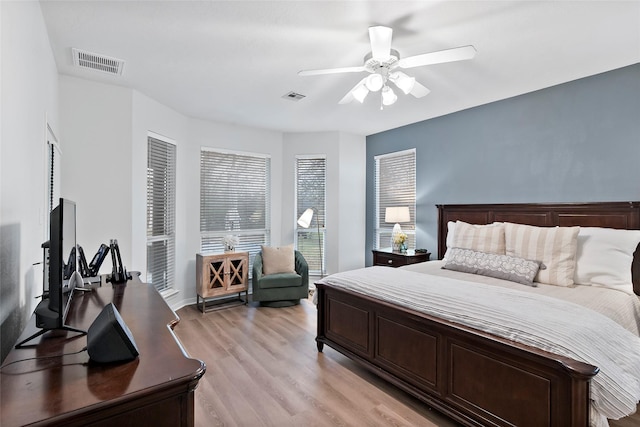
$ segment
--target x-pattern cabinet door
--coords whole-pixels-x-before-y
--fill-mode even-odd
[[[227,265],[227,271],[225,287],[230,292],[239,292],[244,290],[247,288],[248,266],[248,253],[247,256],[242,256],[234,257],[230,256],[226,259]]]

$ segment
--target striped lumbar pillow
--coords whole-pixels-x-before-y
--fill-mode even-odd
[[[471,224],[461,221],[456,221],[454,238],[453,239],[453,247],[464,249],[468,249],[481,252],[501,255],[505,255],[505,228],[503,223],[496,223],[485,225],[477,225]]]
[[[580,227],[540,227],[509,223],[505,223],[506,254],[511,256],[540,261],[547,268],[539,270],[536,278],[536,282],[562,286],[570,286],[574,284],[574,275],[576,263],[577,239]]]

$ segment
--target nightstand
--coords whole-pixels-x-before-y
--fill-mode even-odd
[[[431,255],[429,252],[425,253],[416,253],[412,250],[409,250],[405,253],[397,252],[393,252],[389,249],[381,249],[377,250],[372,250],[373,254],[373,265],[397,267],[405,265],[413,264],[428,261]]]

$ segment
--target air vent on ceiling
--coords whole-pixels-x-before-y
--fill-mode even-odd
[[[301,94],[291,91],[286,94],[282,96],[282,98],[289,99],[293,101],[298,101],[304,98],[306,96]]]
[[[119,59],[114,58],[103,55],[81,50],[80,49],[72,48],[73,61],[74,65],[82,68],[86,68],[111,74],[120,75],[123,73],[124,61]]]

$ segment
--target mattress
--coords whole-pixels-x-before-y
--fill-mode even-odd
[[[640,297],[632,293],[626,292],[619,287],[615,288],[596,286],[575,285],[570,287],[557,286],[538,283],[536,287],[532,287],[513,282],[480,275],[465,273],[443,269],[444,261],[432,261],[400,267],[403,269],[438,276],[513,289],[539,295],[543,295],[571,302],[593,310],[610,318],[640,338]]]

